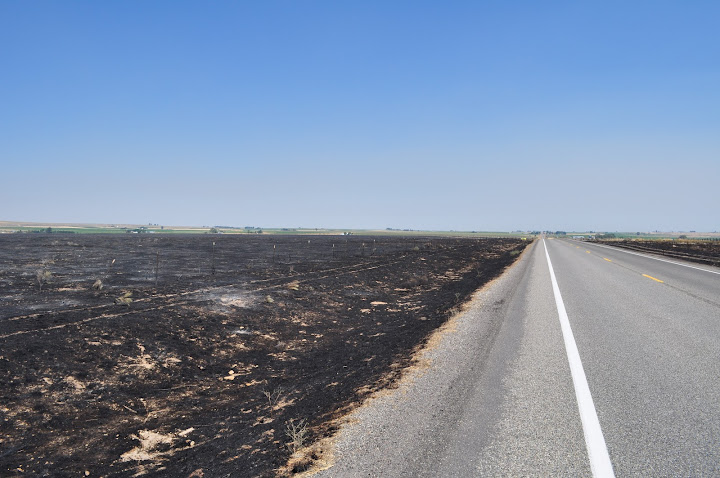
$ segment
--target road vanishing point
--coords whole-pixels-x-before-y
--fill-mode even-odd
[[[397,389],[382,393],[351,415],[335,440],[331,466],[315,475],[324,477],[613,476],[720,476],[720,269],[573,240],[545,239],[536,241],[504,275],[477,293],[468,309],[450,321],[420,356],[420,366],[414,368]]]

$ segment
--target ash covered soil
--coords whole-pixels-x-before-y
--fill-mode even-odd
[[[527,245],[522,240],[336,236],[100,235],[18,234],[0,236],[0,476],[273,476],[293,473],[310,465],[320,452],[307,453],[290,467],[286,466],[293,450],[333,434],[336,420],[377,390],[393,385],[412,361],[413,352],[479,287],[500,274]]]

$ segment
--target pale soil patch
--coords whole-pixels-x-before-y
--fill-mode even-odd
[[[135,434],[131,435],[132,439],[139,441],[139,445],[124,453],[120,457],[120,461],[125,462],[138,462],[138,472],[133,476],[141,476],[153,470],[158,470],[160,465],[171,456],[177,452],[191,448],[195,446],[195,442],[186,438],[196,429],[191,427],[175,433],[162,433],[151,430],[140,430]]]

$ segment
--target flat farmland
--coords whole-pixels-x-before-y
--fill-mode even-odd
[[[413,354],[481,285],[498,276],[527,245],[519,239],[464,239],[411,237],[305,236],[7,234],[0,236],[0,476],[272,476],[293,474],[321,458],[322,450],[306,446],[334,433],[337,420],[379,389],[391,387],[413,361]]]

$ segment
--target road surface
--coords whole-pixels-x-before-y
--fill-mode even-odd
[[[333,466],[317,474],[324,477],[399,476],[435,477],[500,476],[662,476],[720,476],[720,269],[632,253],[619,249],[568,240],[537,240],[510,270],[478,294],[467,312],[455,318],[421,359],[429,365],[413,370],[398,390],[385,393],[354,413],[335,441]]]

